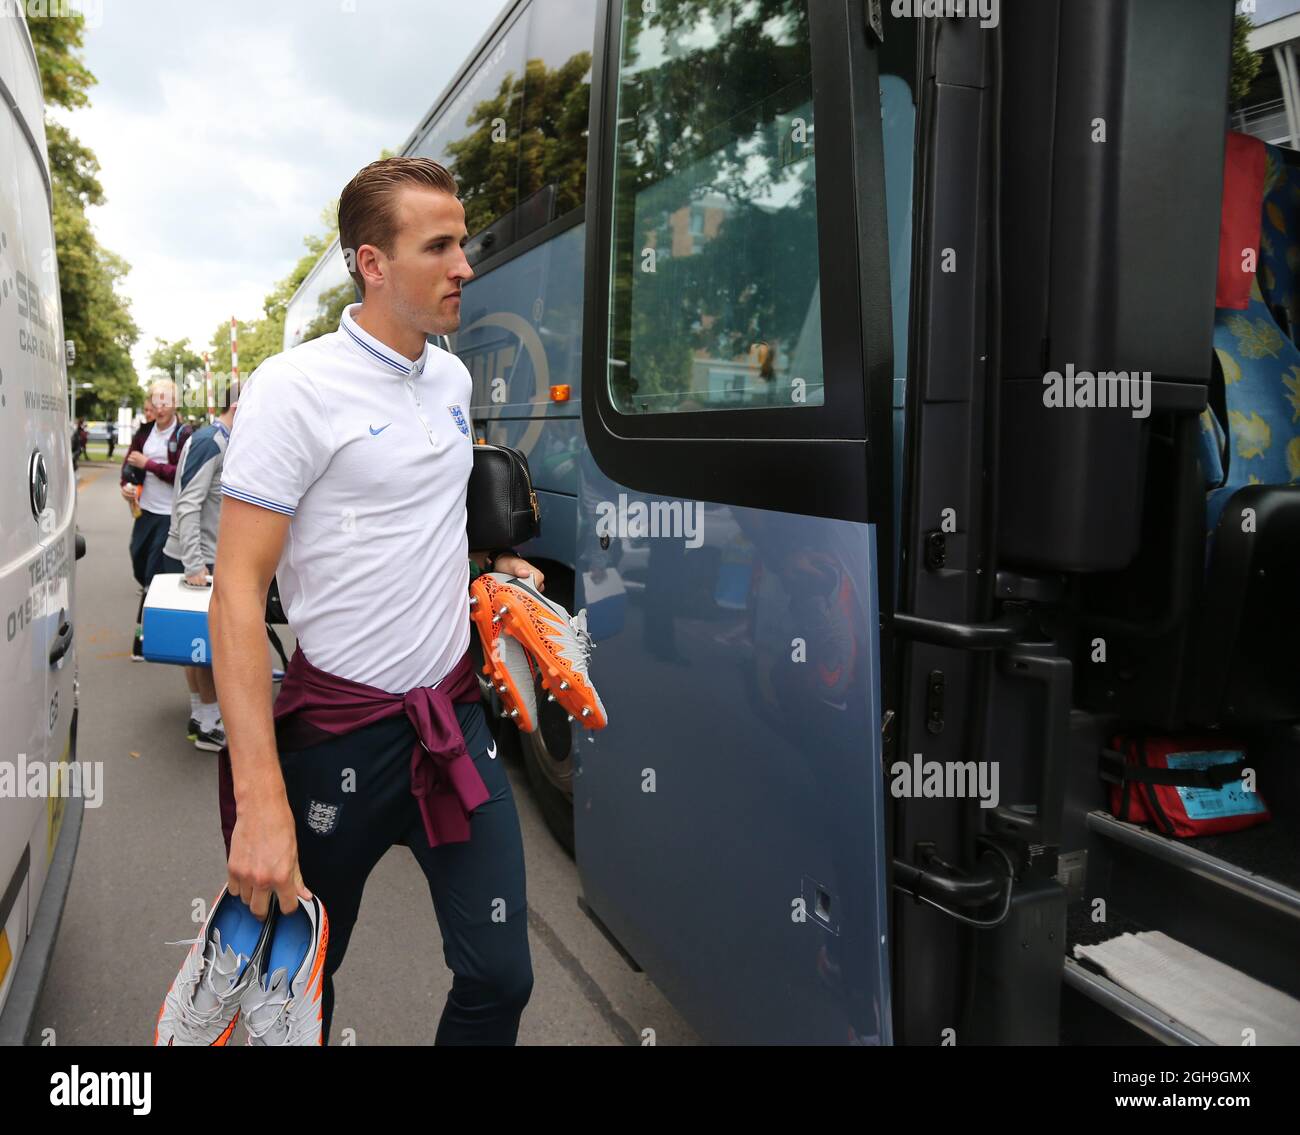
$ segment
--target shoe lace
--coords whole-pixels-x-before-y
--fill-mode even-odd
[[[591,653],[595,645],[588,630],[585,606],[576,615],[568,616],[569,627],[573,633],[571,638],[559,638],[555,644],[556,648],[566,659],[572,663],[577,671],[585,675],[588,671]],[[537,590],[535,573],[527,581],[502,575],[502,579],[531,593],[535,601],[544,605],[557,614],[567,614],[563,608],[547,600]]]
[[[574,633],[573,648],[572,652],[577,669],[584,674],[588,672],[590,657],[595,644],[588,630],[585,607],[569,619],[569,623]]]
[[[292,1000],[292,993],[286,969],[280,968],[273,973],[268,986],[264,987],[259,980],[251,987],[256,1003],[247,1007],[244,1015],[245,1025],[251,1041],[280,1045],[289,1043],[290,1022],[283,1020]],[[268,1043],[264,1039],[275,1030],[273,1040]]]
[[[233,988],[238,984],[248,958],[229,947],[222,948],[219,930],[214,930],[212,938],[200,961],[193,994],[175,998],[179,1013],[175,1030],[178,1039],[187,1044],[207,1044],[207,1035],[214,1024],[225,1021],[229,1008],[227,1001]],[[203,942],[201,934],[193,939],[166,942],[167,945],[195,945]],[[227,989],[223,992],[217,988],[214,979],[218,975],[226,979]],[[201,995],[210,1003],[208,1008],[201,1008],[197,1003]]]

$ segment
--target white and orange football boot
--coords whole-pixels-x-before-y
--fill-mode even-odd
[[[548,690],[550,700],[557,701],[573,719],[589,730],[603,729],[608,724],[605,710],[587,671],[593,643],[587,628],[585,608],[573,617],[562,606],[543,597],[529,581],[507,576],[507,581],[498,588],[494,597],[495,619],[499,619],[507,635],[520,643],[538,666],[543,686]]]
[[[507,716],[523,732],[532,732],[537,728],[538,720],[534,680],[527,653],[513,637],[502,633],[500,620],[496,616],[496,608],[503,585],[515,578],[505,573],[481,573],[471,584],[470,607],[471,617],[478,632],[485,662],[483,672],[489,676],[500,697]]]
[[[298,909],[291,915],[280,914],[278,903],[273,899],[274,926],[256,980],[244,990],[241,1005],[248,1046],[307,1046],[323,1044],[323,1008],[321,1001],[325,976],[323,970],[329,939],[328,918],[323,904],[314,896],[310,900],[298,897]]]
[[[166,995],[156,1021],[154,1046],[227,1046],[239,1015],[241,1000],[246,990],[255,983],[259,962],[268,940],[273,918],[259,921],[241,898],[222,887],[197,938],[167,944],[193,946]]]

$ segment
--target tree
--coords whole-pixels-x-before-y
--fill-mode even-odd
[[[325,231],[305,237],[303,243],[307,250],[299,259],[287,276],[282,279],[264,299],[262,318],[251,321],[237,321],[240,373],[243,378],[249,376],[263,360],[283,350],[285,318],[288,303],[316,263],[337,237],[337,200],[323,207],[320,218]],[[231,365],[230,334],[229,320],[220,323],[212,339],[211,365],[214,373],[229,374]],[[331,326],[324,329],[331,330],[337,327],[338,315]]]
[[[1261,68],[1261,56],[1251,51],[1248,44],[1248,36],[1252,26],[1249,16],[1238,13],[1234,18],[1230,88],[1230,98],[1233,103],[1241,103],[1247,96]]]
[[[356,287],[350,280],[332,289],[328,289],[322,293],[318,303],[317,316],[308,324],[301,341],[305,342],[337,330],[345,307],[356,301]]]
[[[172,379],[177,385],[178,402],[187,414],[206,412],[208,399],[212,392],[205,391],[203,386],[204,366],[201,356],[194,351],[188,338],[170,343],[158,338],[148,360],[149,366],[158,376]]]
[[[52,186],[53,221],[65,337],[76,343],[77,359],[73,381],[93,383],[94,390],[78,394],[78,410],[90,417],[113,418],[123,397],[135,406],[143,405],[143,397],[129,352],[140,335],[126,299],[116,290],[130,268],[124,259],[99,245],[84,210],[105,203],[97,158],[65,126],[46,117],[45,125]],[[28,19],[46,103],[72,110],[89,105],[88,89],[97,81],[78,56],[83,46],[84,17],[70,10],[61,14],[30,15]]]
[[[447,144],[450,171],[456,177],[470,235],[476,234],[516,208],[517,204],[547,185],[556,185],[556,216],[576,206],[584,199],[587,149],[586,133],[590,87],[591,52],[580,52],[554,70],[548,70],[543,59],[528,59],[523,74],[506,73],[495,95],[476,104],[465,122],[473,131]]]
[[[115,289],[129,269],[125,261],[100,246],[94,237],[85,213],[74,195],[55,187],[53,225],[59,262],[59,276],[65,336],[76,343],[77,361],[72,371],[75,382],[90,381],[95,385],[92,391],[78,391],[78,409],[88,417],[114,418],[123,397],[133,406],[143,406],[143,397],[130,353],[139,333],[126,303]]]
[[[149,365],[151,369],[160,372],[163,376],[175,379],[183,379],[195,374],[201,374],[203,370],[203,359],[191,348],[189,338],[169,343],[158,337],[155,347],[149,357]]]

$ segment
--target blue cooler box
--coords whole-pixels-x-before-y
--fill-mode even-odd
[[[142,628],[144,657],[147,661],[192,666],[211,666],[211,657],[207,615],[212,587],[196,588],[184,584],[182,574],[161,574],[154,575],[145,600]]]

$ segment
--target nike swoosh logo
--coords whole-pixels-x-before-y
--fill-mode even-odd
[[[386,424],[378,429],[376,429],[372,426],[369,427],[369,431],[372,436],[377,436],[390,426],[391,422]]]
[[[488,754],[490,759],[495,759],[497,754],[495,742],[493,742]]]

